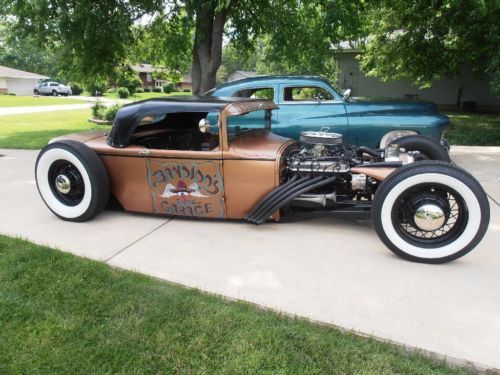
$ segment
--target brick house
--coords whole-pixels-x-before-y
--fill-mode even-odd
[[[154,79],[154,73],[157,69],[151,64],[135,64],[137,65],[132,65],[132,69],[137,72],[142,82],[142,87],[145,88],[163,87],[163,85],[168,81],[161,79]],[[177,90],[183,91],[192,89],[192,81],[190,75],[184,75],[179,82],[175,85]]]

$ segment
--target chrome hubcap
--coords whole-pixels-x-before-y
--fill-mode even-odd
[[[56,177],[55,183],[57,190],[63,194],[68,194],[71,190],[71,183],[68,177],[64,175],[61,174]]]
[[[417,209],[414,216],[414,221],[418,228],[425,231],[434,231],[440,228],[444,225],[445,219],[445,215],[442,209],[436,205],[430,204],[425,204]]]

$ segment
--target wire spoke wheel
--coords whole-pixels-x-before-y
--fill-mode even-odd
[[[385,179],[378,188],[373,201],[372,212],[375,229],[382,242],[394,253],[408,260],[429,263],[444,263],[461,257],[469,252],[479,243],[486,232],[489,222],[489,205],[487,195],[475,178],[462,169],[448,163],[437,161],[421,161],[401,167]]]
[[[455,190],[450,187],[439,184],[422,184],[409,189],[399,196],[393,207],[392,214],[393,224],[400,236],[404,236],[411,242],[417,245],[431,248],[442,246],[455,240],[460,234],[467,222],[468,218],[468,213],[467,206],[463,198]]]

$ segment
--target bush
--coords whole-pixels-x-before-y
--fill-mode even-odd
[[[167,94],[171,93],[171,92],[175,91],[175,87],[174,83],[170,82],[167,82],[163,87],[163,92]]]
[[[136,93],[144,93],[144,89],[141,87],[140,87],[136,89]]]
[[[162,92],[162,88],[160,87],[154,87],[153,90],[153,92],[158,93]]]
[[[130,95],[130,91],[125,87],[120,87],[117,89],[117,93],[119,97],[119,98],[124,99],[129,97]]]
[[[187,93],[192,91],[189,89],[185,89],[182,91]]]
[[[83,92],[83,88],[82,87],[79,83],[73,82],[69,83],[69,85],[71,88],[73,96],[74,95],[79,95]]]
[[[116,116],[117,111],[119,110],[121,106],[116,104],[106,109],[104,113],[104,120],[111,121],[113,121]]]
[[[144,92],[152,92],[152,91],[151,87],[144,87]]]
[[[14,93],[0,93],[0,95],[11,96],[16,96],[16,94]]]
[[[90,81],[85,83],[84,86],[87,92],[88,91],[91,95],[95,95],[96,92],[103,94],[105,93],[107,89],[107,85],[106,81],[94,80],[95,81]]]
[[[91,107],[92,117],[96,119],[103,119],[106,107],[99,101],[96,101],[94,105]]]
[[[106,91],[109,93],[115,93],[116,92],[116,88],[111,88]]]

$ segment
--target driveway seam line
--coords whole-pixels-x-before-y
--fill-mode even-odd
[[[496,205],[500,207],[500,203],[494,199],[491,195],[487,193],[487,195]]]
[[[153,229],[142,236],[128,245],[121,249],[117,252],[104,260],[105,263],[109,262],[112,259],[126,250],[139,242],[165,225],[171,221],[173,220],[171,219],[167,219],[167,220],[158,226],[154,228]]]

